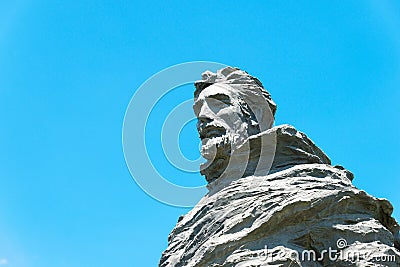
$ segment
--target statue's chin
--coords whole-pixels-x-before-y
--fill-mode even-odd
[[[221,137],[217,137],[213,138],[205,139],[202,140],[202,144],[201,153],[202,157],[209,161],[212,161],[216,156],[218,152],[218,148],[223,142],[223,138]]]
[[[229,162],[230,155],[231,151],[231,145],[227,136],[223,136],[219,137],[215,137],[210,139],[202,139],[203,146],[202,144],[201,154],[208,162],[201,164],[200,169],[200,173],[206,177],[206,179],[209,183],[221,176],[225,170]]]

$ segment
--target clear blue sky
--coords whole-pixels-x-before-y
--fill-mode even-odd
[[[289,123],[306,133],[330,156],[334,164],[341,164],[355,173],[355,185],[375,196],[389,199],[395,207],[395,216],[400,219],[399,173],[400,159],[399,123],[400,105],[400,5],[398,1],[261,1],[264,3],[221,1],[178,2],[174,1],[0,1],[0,267],[155,266],[167,244],[167,237],[180,215],[189,209],[171,207],[156,201],[147,195],[135,184],[125,164],[121,143],[122,124],[125,110],[136,89],[151,75],[171,65],[194,60],[215,61],[243,68],[260,79],[271,93],[278,105],[276,124]],[[198,144],[193,122],[182,131],[181,143],[189,157]],[[199,175],[182,173],[180,177],[203,183]],[[159,110],[167,110],[169,101],[160,104]],[[153,114],[154,123],[162,116],[161,112]],[[162,155],[155,153],[151,156],[157,161]]]

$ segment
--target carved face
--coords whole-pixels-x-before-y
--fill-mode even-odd
[[[230,86],[223,84],[214,84],[202,90],[196,99],[193,107],[195,114],[198,119],[197,127],[202,143],[202,148],[201,155],[210,162],[201,166],[201,173],[204,174],[209,182],[219,177],[226,167],[228,163],[231,151],[246,141],[249,135],[249,129],[258,127],[256,124],[251,127],[251,115],[248,111],[246,115],[243,104],[245,104],[238,94]]]
[[[244,116],[240,104],[240,97],[234,94],[233,90],[230,90],[229,86],[221,84],[214,84],[204,89],[195,100],[194,106],[193,106],[195,114],[198,119],[198,123],[197,125],[201,140],[202,139],[210,139],[227,134],[233,140],[242,137],[247,136],[247,125],[244,124]]]

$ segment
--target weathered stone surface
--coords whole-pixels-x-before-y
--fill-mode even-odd
[[[196,83],[195,112],[199,119],[198,129],[203,142],[203,155],[208,161],[201,171],[207,178],[209,191],[191,211],[180,219],[168,238],[168,247],[162,255],[159,266],[400,266],[400,248],[399,225],[391,216],[393,208],[387,200],[374,198],[352,184],[353,174],[340,166],[332,166],[328,157],[303,133],[288,125],[272,127],[276,106],[268,93],[259,93],[263,88],[260,82],[246,73],[234,68],[226,68],[215,74],[208,72],[203,75],[203,81]]]
[[[255,175],[255,169],[258,167],[258,172],[256,176],[262,176],[295,166],[301,164],[319,163],[324,164],[331,164],[330,160],[323,151],[318,148],[305,134],[298,131],[292,126],[288,125],[281,125],[249,137],[246,143],[252,143],[249,146],[243,145],[237,148],[237,150],[230,155],[230,163],[234,166],[230,172],[225,171],[220,177],[208,184],[208,190],[213,191],[218,190],[241,176]],[[260,160],[260,151],[264,151],[263,159]],[[262,166],[258,166],[262,160]],[[243,156],[246,160],[241,160]]]

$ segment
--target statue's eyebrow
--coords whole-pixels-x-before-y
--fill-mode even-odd
[[[219,93],[211,95],[205,97],[205,99],[213,99],[219,101],[217,102],[222,102],[227,105],[232,105],[232,103],[230,97],[227,95],[222,93]],[[200,108],[204,101],[204,99],[198,98],[194,101],[193,107],[195,110]]]
[[[222,93],[218,93],[216,94],[210,95],[205,98],[208,99],[206,98],[211,99],[209,98],[214,99],[229,105],[233,104],[232,103],[230,97],[227,95]]]

